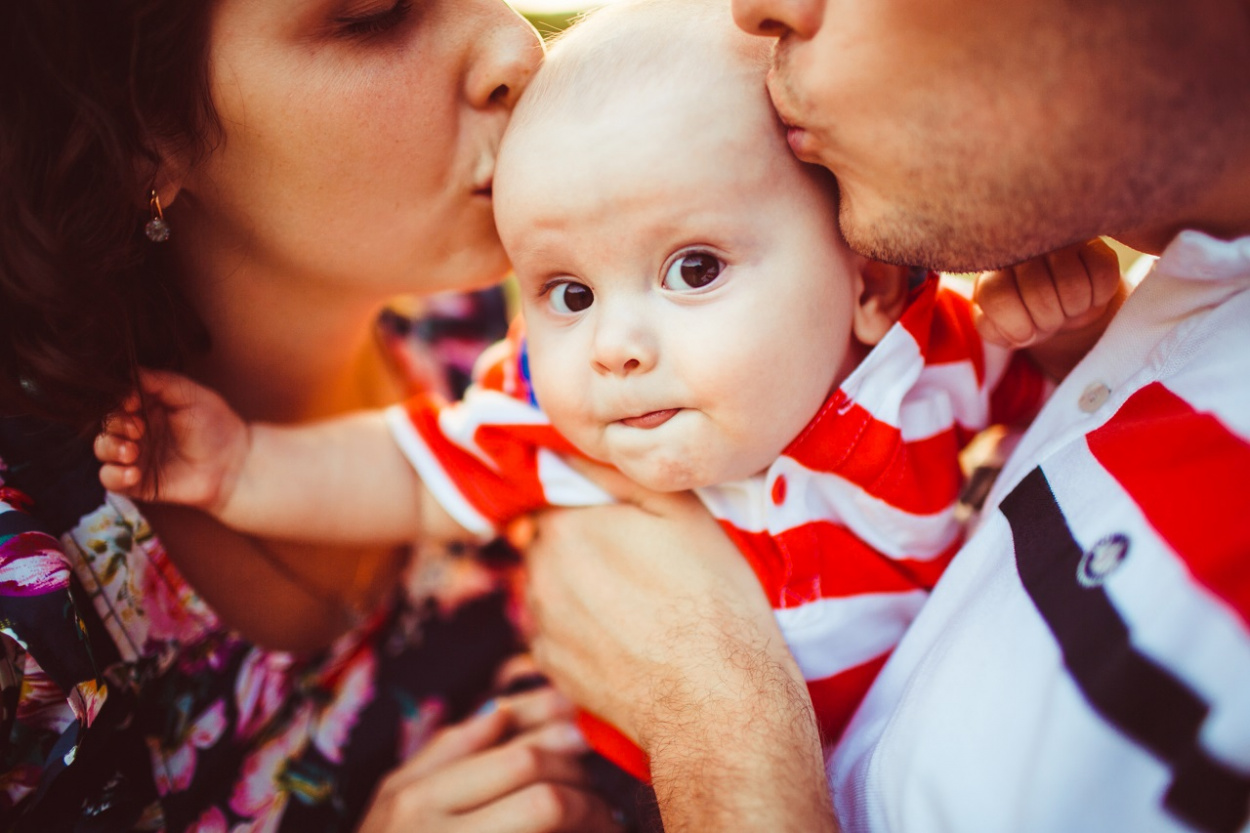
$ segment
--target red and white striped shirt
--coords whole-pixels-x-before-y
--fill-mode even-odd
[[[775,609],[781,631],[806,678],[824,736],[833,742],[963,539],[955,510],[962,482],[958,453],[974,434],[991,424],[1024,421],[1039,407],[1046,387],[1040,372],[1022,356],[986,346],[974,330],[968,300],[931,277],[913,293],[899,321],[829,398],[808,424],[766,471],[745,480],[699,488],[697,494],[751,563]],[[491,360],[462,402],[448,406],[429,398],[417,398],[390,412],[394,436],[436,498],[467,530],[486,535],[517,515],[550,505],[585,505],[606,502],[609,496],[565,466],[559,455],[577,453],[536,406],[528,383],[523,339],[516,333],[509,349]]]

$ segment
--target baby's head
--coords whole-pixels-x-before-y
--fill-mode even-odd
[[[867,263],[846,248],[836,226],[836,189],[828,174],[794,159],[765,91],[770,43],[737,30],[725,0],[630,0],[595,13],[560,40],[521,100],[501,147],[494,188],[497,226],[517,275],[527,329],[531,375],[539,403],[559,430],[580,449],[654,490],[687,489],[745,477],[763,470],[798,435],[829,394],[896,319],[905,291],[901,270]]]

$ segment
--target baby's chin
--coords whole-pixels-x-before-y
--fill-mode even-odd
[[[668,460],[666,461],[625,461],[617,464],[616,468],[631,480],[647,489],[657,492],[681,492],[712,485],[724,481],[699,471],[684,460]]]

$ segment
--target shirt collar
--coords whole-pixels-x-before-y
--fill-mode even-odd
[[[1195,230],[1187,230],[1179,233],[1161,255],[1156,268],[1161,273],[1194,280],[1224,280],[1250,274],[1250,236],[1229,240],[1222,240]]]

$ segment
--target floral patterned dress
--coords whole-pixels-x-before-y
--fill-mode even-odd
[[[517,649],[501,592],[462,592],[455,604],[420,601],[400,587],[389,605],[317,657],[303,657],[253,646],[226,628],[179,573],[133,503],[101,489],[89,443],[49,426],[18,419],[0,419],[0,781],[0,830],[57,831],[342,831],[352,829],[382,775],[421,746],[436,727],[469,714],[486,696],[498,665]]]

